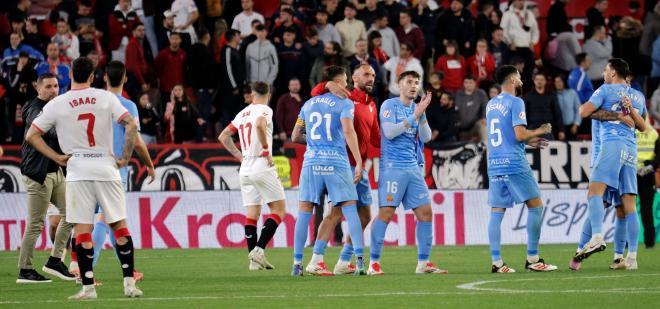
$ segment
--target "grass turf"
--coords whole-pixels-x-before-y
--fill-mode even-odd
[[[434,247],[431,260],[450,271],[450,275],[415,275],[416,251],[414,247],[386,247],[381,261],[386,275],[381,277],[293,277],[289,276],[292,253],[292,249],[269,249],[266,254],[277,270],[251,272],[247,270],[246,249],[137,250],[137,268],[145,273],[145,280],[138,285],[146,293],[141,299],[127,299],[122,296],[121,273],[112,251],[104,250],[95,273],[104,286],[96,288],[100,299],[84,303],[86,307],[177,307],[198,308],[205,307],[226,308],[262,306],[267,307],[301,307],[310,308],[348,306],[355,308],[368,307],[429,307],[454,306],[458,308],[501,308],[522,307],[545,308],[586,308],[607,307],[660,308],[660,250],[640,250],[638,258],[640,269],[636,271],[613,271],[608,269],[612,254],[611,248],[586,260],[580,272],[568,271],[567,264],[574,251],[574,245],[546,245],[541,247],[541,253],[547,262],[558,265],[560,270],[553,273],[528,273],[523,271],[525,246],[503,246],[503,257],[507,264],[520,272],[513,274],[491,274],[489,252],[487,246],[445,247]],[[15,284],[17,252],[0,252],[0,306],[18,307],[40,305],[63,307],[72,305],[66,298],[78,291],[79,286],[55,279],[53,283],[22,285]],[[338,258],[339,248],[329,248],[325,259],[331,269]],[[34,261],[39,271],[47,258],[47,252],[38,252]],[[311,256],[311,249],[307,249],[305,263]]]

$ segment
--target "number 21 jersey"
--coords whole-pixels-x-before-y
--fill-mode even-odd
[[[267,160],[262,156],[263,146],[259,140],[256,128],[257,120],[260,116],[266,118],[266,135],[268,146],[268,152],[272,154],[272,146],[273,124],[272,120],[273,112],[271,108],[264,104],[250,104],[239,113],[231,123],[238,131],[243,158],[239,174],[242,175],[249,175],[265,171],[269,169]]]
[[[502,93],[489,101],[486,108],[486,119],[488,132],[487,143],[488,167],[488,175],[491,176],[515,174],[524,172],[530,169],[529,164],[526,159],[525,146],[525,142],[517,141],[514,129],[515,126],[527,126],[526,119],[525,106],[523,100],[519,98],[506,93]]]

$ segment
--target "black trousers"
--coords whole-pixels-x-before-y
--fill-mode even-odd
[[[655,173],[644,176],[637,176],[639,197],[640,199],[640,209],[643,227],[644,227],[644,242],[647,247],[652,247],[655,243],[655,227],[654,220],[653,205],[655,190]]]

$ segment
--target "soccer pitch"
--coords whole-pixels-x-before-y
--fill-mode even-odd
[[[290,277],[292,249],[268,249],[267,256],[277,269],[269,271],[248,272],[247,249],[233,249],[137,250],[136,255],[136,268],[145,273],[145,280],[138,285],[146,295],[138,299],[123,298],[121,283],[121,273],[113,252],[105,249],[94,274],[104,284],[97,288],[99,299],[83,303],[85,307],[234,308],[240,307],[315,308],[343,308],[431,307],[464,308],[660,308],[660,251],[640,249],[638,256],[639,271],[615,271],[607,269],[613,255],[611,246],[604,252],[590,257],[579,272],[569,271],[567,264],[574,251],[575,245],[541,245],[541,256],[549,263],[558,265],[561,270],[551,273],[528,273],[523,270],[525,246],[504,245],[503,260],[520,272],[513,274],[491,274],[489,252],[487,246],[433,247],[432,260],[441,267],[449,270],[450,275],[415,275],[416,247],[385,247],[381,261],[385,276],[369,277],[338,276],[334,277]],[[80,286],[55,279],[53,283],[19,285],[15,284],[17,252],[1,252],[0,257],[0,306],[16,308],[38,306],[59,307],[72,306],[67,297],[77,292]],[[331,270],[338,257],[339,248],[329,248],[325,261]],[[39,251],[34,261],[39,270],[47,258],[47,252]],[[311,247],[305,250],[305,264],[311,256]]]

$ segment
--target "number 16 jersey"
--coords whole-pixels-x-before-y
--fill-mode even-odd
[[[488,176],[507,175],[516,174],[528,171],[530,167],[526,159],[525,142],[516,140],[514,126],[527,126],[526,119],[525,106],[523,100],[507,93],[502,93],[490,100],[487,105],[486,110],[486,118],[488,133],[487,141],[488,171]]]
[[[264,117],[266,120],[266,135],[268,146],[267,152],[272,153],[272,149],[273,121],[272,123],[273,112],[271,108],[264,104],[250,104],[239,113],[231,123],[238,131],[243,158],[239,174],[242,175],[249,175],[265,171],[269,169],[268,162],[262,155],[264,150],[257,133],[256,125],[258,117]]]

